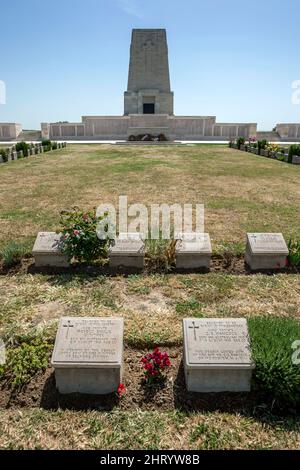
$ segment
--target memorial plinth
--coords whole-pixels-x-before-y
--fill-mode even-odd
[[[62,317],[60,321],[57,333],[56,340],[51,363],[55,370],[56,385],[60,393],[65,394],[73,393],[94,394],[107,394],[117,391],[118,387],[122,380],[123,336],[123,318],[70,317]]]
[[[222,392],[226,391],[237,392],[243,392],[250,391],[252,371],[254,367],[251,357],[250,346],[246,319],[205,319],[189,318],[183,320],[184,348],[184,365],[186,384],[188,391],[195,392]]]

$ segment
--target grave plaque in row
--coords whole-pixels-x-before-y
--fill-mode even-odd
[[[65,394],[73,393],[94,394],[107,394],[117,391],[118,387],[122,380],[123,336],[123,318],[71,317],[61,317],[59,325],[51,363],[55,370],[56,385],[60,393]]]
[[[245,259],[246,262],[253,271],[258,270],[270,269],[271,270],[281,269],[285,267],[289,250],[282,234],[280,233],[247,233],[247,241]]]
[[[144,242],[140,239],[126,238],[119,238],[115,240],[115,244],[109,248],[109,263],[110,267],[115,268],[126,268],[143,269],[144,265],[145,253],[145,246]]]
[[[183,320],[184,348],[184,366],[187,390],[193,392],[221,392],[226,391],[239,392],[250,391],[251,385],[251,377],[254,366],[251,355],[247,323],[246,319],[236,319],[232,318],[222,319],[205,319],[189,318]]]
[[[183,233],[177,242],[176,247],[176,268],[184,270],[195,269],[209,269],[210,267],[212,252],[211,242],[210,237],[208,233],[195,233],[193,234]]]
[[[69,263],[66,255],[61,252],[62,239],[62,235],[54,232],[39,232],[36,239],[32,252],[35,262],[35,267],[56,267],[60,268],[68,267]]]

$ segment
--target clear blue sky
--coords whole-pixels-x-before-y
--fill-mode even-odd
[[[292,82],[300,79],[300,1],[294,0],[117,0],[1,0],[0,15],[0,80],[5,81],[7,90],[6,105],[0,105],[0,122],[21,122],[25,129],[40,128],[40,122],[51,122],[65,120],[79,122],[82,115],[123,115],[123,93],[126,89],[129,57],[129,48],[132,28],[166,28],[168,36],[171,83],[175,96],[175,115],[215,115],[220,122],[258,122],[260,130],[270,129],[278,122],[300,122],[300,107],[291,103]]]

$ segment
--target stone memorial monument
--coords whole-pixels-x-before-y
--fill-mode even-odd
[[[61,252],[62,235],[52,232],[39,232],[35,241],[34,246],[32,252],[35,262],[35,267],[55,267],[62,268],[69,267],[69,263],[66,255]]]
[[[123,342],[123,318],[72,317],[61,317],[59,324],[51,364],[55,370],[56,385],[60,393],[65,394],[73,393],[92,394],[108,394],[117,391],[118,387],[122,380]]]
[[[69,122],[41,123],[41,133],[42,139],[60,140],[64,139],[73,140],[131,140],[140,136],[151,135],[155,138],[163,137],[170,141],[179,140],[222,140],[231,138],[255,136],[257,132],[257,123],[218,123],[215,116],[174,116],[174,94],[171,90],[167,37],[166,29],[133,29],[131,39],[129,65],[127,88],[124,94],[124,116],[82,116],[81,122]]]
[[[250,392],[252,371],[255,367],[251,358],[250,344],[246,319],[227,318],[225,319],[219,318],[215,319],[209,318],[203,319],[189,318],[183,320],[184,350],[184,365],[186,384],[188,391],[193,392],[223,392],[227,391],[236,392]]]
[[[132,33],[128,81],[128,86],[124,96],[124,115],[137,114],[160,114],[173,115],[173,93],[171,92],[170,83],[166,30],[162,29],[135,29]]]
[[[245,260],[251,270],[273,270],[285,268],[289,252],[287,245],[282,234],[280,233],[247,233],[247,243],[246,247]]]

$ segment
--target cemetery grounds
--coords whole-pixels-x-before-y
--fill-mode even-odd
[[[249,274],[244,270],[245,232],[282,232],[286,240],[300,238],[300,168],[219,145],[199,145],[155,147],[124,147],[96,145],[70,145],[65,149],[0,165],[0,250],[2,256],[0,282],[0,334],[12,352],[11,369],[0,378],[0,449],[300,449],[300,430],[299,415],[291,405],[282,411],[274,403],[271,392],[262,397],[255,392],[248,394],[197,395],[186,393],[182,370],[182,319],[186,317],[244,317],[250,320],[256,317],[278,318],[299,322],[300,304],[299,273],[293,270],[274,275],[264,274]],[[118,205],[118,195],[128,195],[128,203],[205,203],[205,231],[210,233],[214,256],[212,270],[210,274],[176,274],[164,271],[156,264],[156,249],[148,251],[148,266],[144,274],[127,276],[108,276],[89,269],[62,274],[38,273],[32,270],[31,250],[38,231],[58,231],[60,211],[77,206],[83,209],[91,209],[104,202]],[[123,316],[125,321],[124,346],[125,369],[124,374],[125,396],[105,398],[59,397],[55,389],[52,369],[49,364],[59,317],[66,316]],[[172,365],[165,384],[161,389],[149,391],[142,384],[143,373],[140,364],[141,357],[155,346],[170,354]],[[22,262],[6,269],[2,260],[17,250]]]

